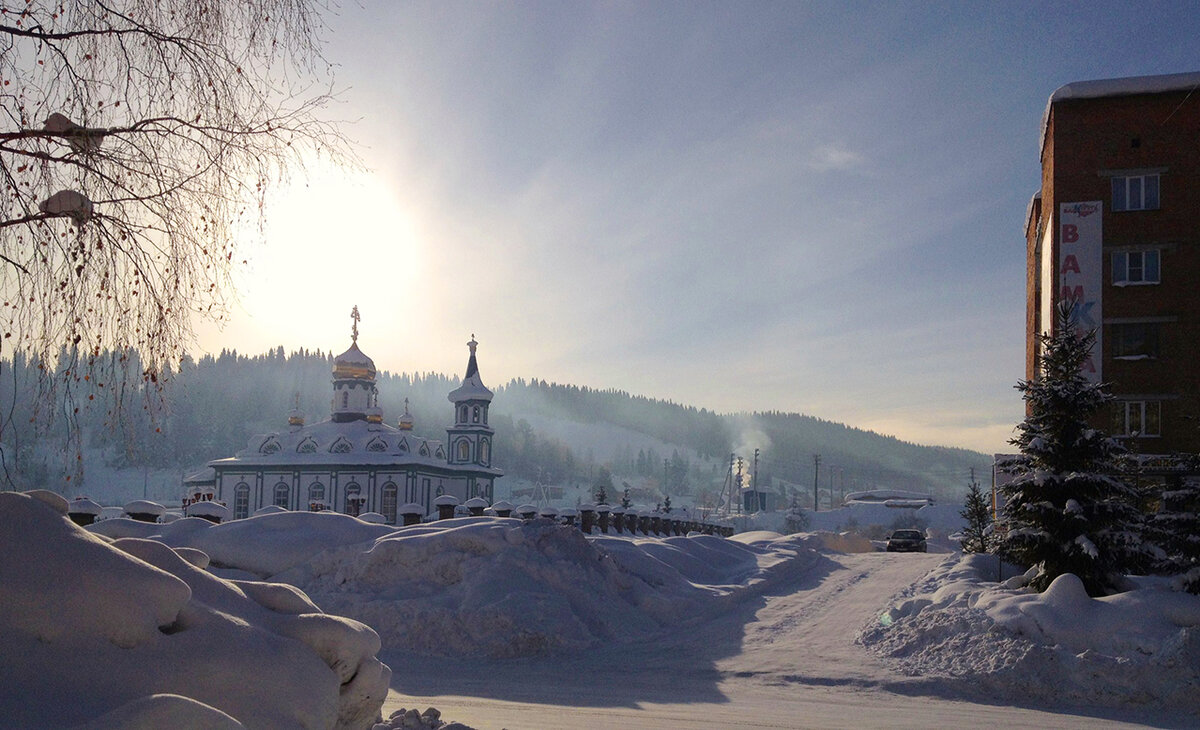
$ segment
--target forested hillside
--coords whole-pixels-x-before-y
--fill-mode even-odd
[[[749,483],[758,449],[758,483],[810,504],[814,477],[819,480],[824,502],[847,491],[876,487],[932,491],[957,498],[973,466],[982,479],[989,458],[966,450],[919,446],[882,435],[799,414],[763,413],[724,414],[614,391],[520,379],[495,385],[491,424],[496,429],[495,458],[511,479],[558,484],[604,484],[618,490],[631,484],[661,495],[713,495],[721,491],[730,471],[740,467]],[[80,448],[100,451],[109,465],[191,469],[244,448],[250,435],[285,428],[289,412],[297,406],[310,422],[329,417],[331,353],[301,351],[288,354],[279,348],[250,358],[230,351],[196,360],[186,357],[166,378],[153,381],[145,378],[136,352],[104,354],[103,376],[73,374],[64,366],[51,378],[40,377],[43,364],[20,357],[0,364],[0,439],[10,487],[88,478],[78,470]],[[442,439],[453,415],[446,395],[460,380],[439,373],[379,373],[377,383],[386,421],[394,424],[407,406],[421,435]]]

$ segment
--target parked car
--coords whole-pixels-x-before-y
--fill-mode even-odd
[[[927,545],[926,538],[922,531],[914,529],[903,529],[894,531],[887,540],[886,547],[886,552],[927,552]]]

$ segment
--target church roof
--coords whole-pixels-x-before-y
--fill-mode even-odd
[[[449,468],[444,444],[382,423],[371,423],[362,420],[339,422],[325,420],[298,429],[257,435],[251,438],[246,448],[231,457],[210,461],[208,466],[221,468],[300,467],[324,465],[400,466],[407,465]],[[471,471],[500,475],[501,470],[475,465],[465,465]],[[464,465],[457,465],[452,469],[461,470]]]
[[[483,383],[480,376],[476,356],[476,349],[478,344],[473,337],[468,344],[470,354],[466,372],[462,384],[448,394],[448,400],[455,403],[470,400],[482,400],[490,402],[494,395]]]

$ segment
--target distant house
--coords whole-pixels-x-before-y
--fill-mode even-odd
[[[334,510],[352,515],[380,512],[388,523],[396,523],[399,504],[416,503],[428,514],[437,496],[452,495],[463,501],[477,496],[492,501],[495,481],[504,473],[492,464],[493,429],[488,425],[488,413],[493,393],[483,385],[479,374],[474,337],[468,344],[470,355],[463,383],[447,395],[456,413],[445,443],[417,436],[407,406],[396,427],[384,423],[375,384],[376,370],[373,361],[358,348],[357,307],[350,348],[335,359],[332,370],[333,397],[330,418],[308,425],[298,409],[290,412],[287,430],[253,436],[247,447],[234,456],[208,462],[211,475],[205,471],[192,477],[190,498],[213,498],[230,505],[233,519],[245,518],[264,506],[273,505],[290,510]]]

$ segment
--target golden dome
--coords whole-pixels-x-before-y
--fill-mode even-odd
[[[332,372],[334,379],[349,379],[374,380],[376,375],[376,369],[372,360],[358,349],[355,342],[348,350],[337,357],[334,362]]]

